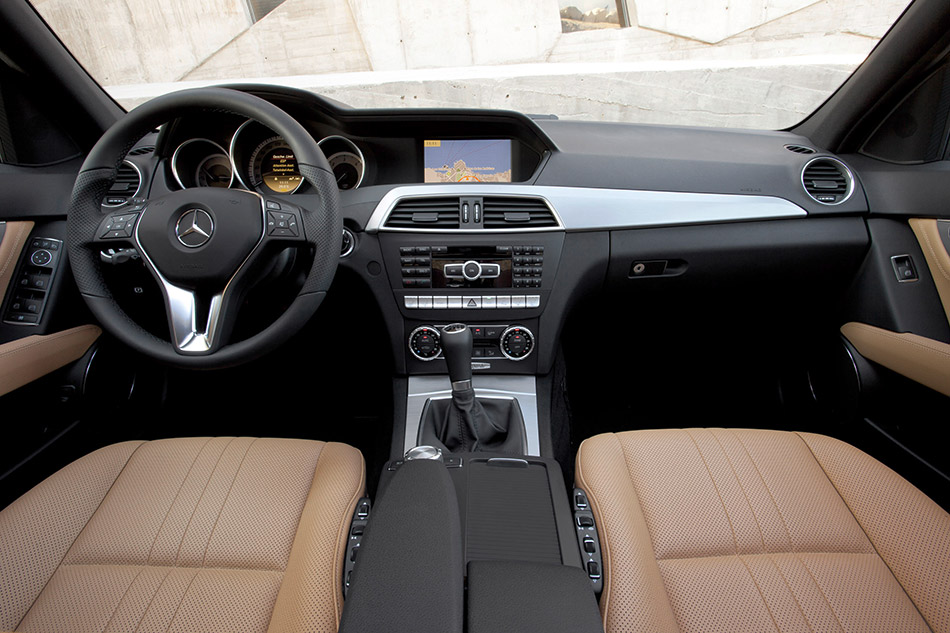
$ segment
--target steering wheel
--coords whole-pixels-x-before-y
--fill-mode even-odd
[[[88,154],[77,177],[67,216],[67,250],[77,285],[87,305],[105,329],[130,347],[159,361],[186,368],[219,368],[249,361],[278,346],[303,327],[322,302],[336,271],[343,225],[339,194],[330,166],[315,140],[299,123],[275,105],[247,93],[223,88],[200,88],[159,96],[132,110],[105,133]],[[125,206],[103,212],[101,203],[128,151],[143,135],[177,117],[208,111],[232,113],[258,121],[284,138],[294,153],[300,173],[316,191],[320,208],[305,209],[283,197],[278,199],[243,190],[195,187],[155,197],[137,198]],[[289,246],[312,247],[316,253],[307,278],[291,305],[270,326],[249,338],[232,344],[229,340],[241,302],[256,273],[272,262],[277,253]],[[116,302],[102,276],[99,250],[133,245],[163,292],[171,342],[156,337],[134,322]]]

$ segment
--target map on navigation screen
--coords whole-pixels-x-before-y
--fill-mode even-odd
[[[424,183],[463,182],[511,182],[511,139],[497,140],[424,140]]]

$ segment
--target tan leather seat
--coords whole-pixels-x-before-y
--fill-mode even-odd
[[[576,482],[588,493],[602,542],[606,579],[601,605],[607,631],[756,631],[950,631],[950,515],[892,470],[848,444],[820,435],[753,430],[689,429],[604,434],[588,439],[578,449]]]
[[[364,465],[360,452],[346,445],[299,440],[239,438],[192,438],[143,442],[127,442],[100,449],[57,472],[0,513],[0,631],[70,632],[135,631],[243,632],[262,631],[337,631],[342,604],[341,577],[349,520],[364,487]]]

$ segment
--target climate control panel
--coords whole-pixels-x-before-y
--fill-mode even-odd
[[[473,338],[472,361],[479,359],[505,359],[513,361],[521,361],[529,357],[535,348],[535,338],[533,332],[524,325],[469,325]],[[417,359],[423,361],[432,361],[443,357],[440,342],[440,332],[443,325],[422,325],[412,330],[408,338],[409,352]]]

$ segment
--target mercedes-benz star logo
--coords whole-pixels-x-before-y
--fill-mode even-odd
[[[176,234],[180,243],[189,248],[196,248],[204,245],[211,237],[214,227],[212,218],[206,211],[199,209],[190,209],[180,217],[176,226]]]

